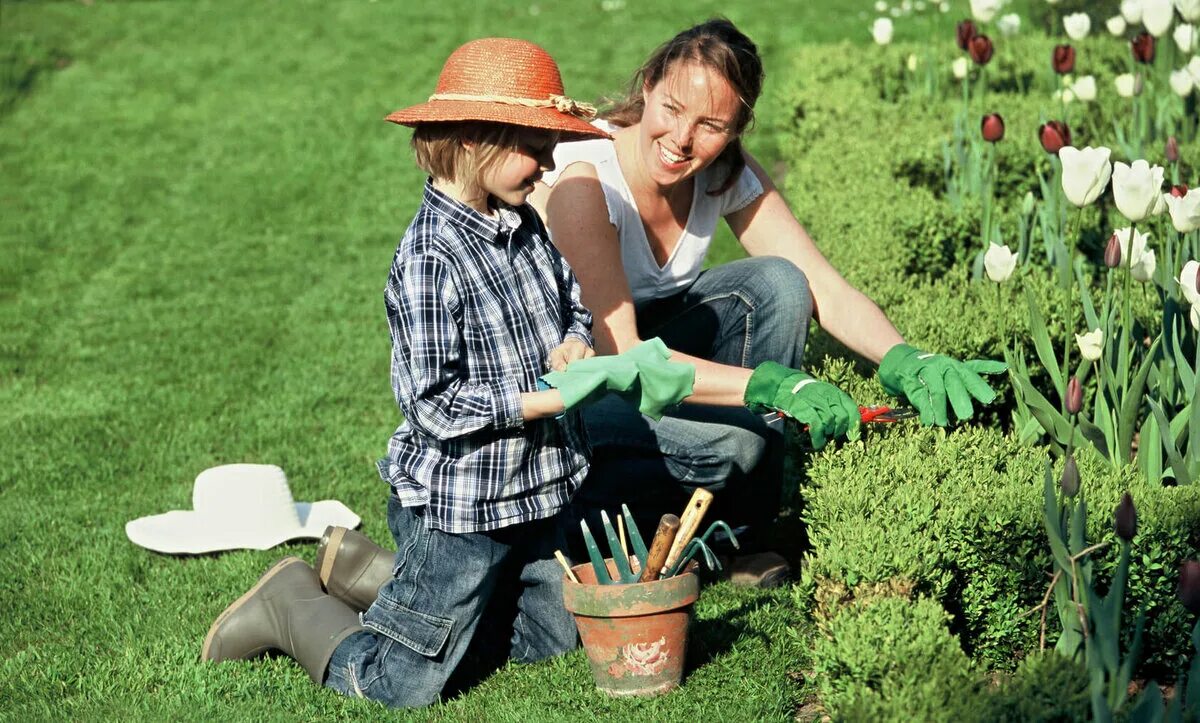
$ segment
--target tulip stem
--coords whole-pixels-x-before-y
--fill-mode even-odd
[[[1079,207],[1076,217],[1076,222],[1074,232],[1069,234],[1070,244],[1068,252],[1067,275],[1067,301],[1065,313],[1065,328],[1064,351],[1062,371],[1064,382],[1071,376],[1070,363],[1072,340],[1074,325],[1074,315],[1073,311],[1075,282],[1073,273],[1075,255],[1077,248],[1077,237],[1082,226],[1083,207]],[[1065,386],[1062,400],[1064,414],[1066,410],[1067,396]]]
[[[1132,294],[1131,289],[1132,259],[1136,234],[1136,222],[1131,221],[1127,246],[1123,287],[1122,332],[1122,348],[1129,350],[1129,360],[1132,365],[1134,356],[1129,346],[1132,335]],[[1128,372],[1122,380],[1122,404],[1128,392],[1129,386]]]

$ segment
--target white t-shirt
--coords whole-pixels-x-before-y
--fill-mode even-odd
[[[598,139],[559,143],[554,152],[555,170],[544,174],[541,180],[552,187],[560,173],[573,163],[586,162],[595,168],[605,197],[610,221],[617,230],[623,266],[635,304],[670,296],[684,290],[694,283],[703,269],[704,260],[720,219],[745,207],[763,193],[763,187],[750,167],[744,168],[736,182],[722,194],[713,197],[706,192],[724,180],[725,169],[710,166],[697,173],[691,209],[681,237],[664,265],[660,267],[654,257],[632,193],[620,169],[614,143],[609,140]],[[613,133],[618,129],[605,121],[594,121],[593,125]]]

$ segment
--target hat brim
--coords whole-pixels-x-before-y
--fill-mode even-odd
[[[387,121],[408,126],[415,126],[422,123],[480,121],[509,124],[558,132],[566,136],[565,140],[610,139],[610,134],[577,117],[549,108],[543,108],[477,101],[455,101],[437,100],[420,104],[393,112],[386,117]]]
[[[174,511],[132,520],[125,525],[125,532],[130,541],[149,550],[166,554],[200,554],[239,549],[267,550],[293,539],[318,539],[326,527],[331,525],[356,528],[362,519],[337,499],[316,502],[295,504],[300,526],[287,529],[233,528],[222,520],[192,511]]]

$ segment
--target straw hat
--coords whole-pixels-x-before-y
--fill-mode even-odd
[[[197,475],[193,490],[193,510],[176,510],[127,522],[125,529],[128,538],[137,545],[158,552],[172,554],[196,554],[235,549],[265,550],[296,538],[319,538],[328,525],[355,528],[361,519],[340,501],[330,500],[308,503],[294,503],[284,470],[274,465],[248,464],[229,464],[208,469]]]
[[[427,102],[393,112],[385,120],[408,126],[432,122],[485,121],[558,131],[569,139],[610,138],[609,134],[586,122],[596,116],[596,108],[566,97],[557,65],[547,52],[535,44],[524,40],[503,38],[485,38],[468,42],[454,51],[443,66],[436,89]]]

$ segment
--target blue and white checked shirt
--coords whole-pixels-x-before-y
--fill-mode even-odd
[[[522,420],[520,394],[537,390],[536,379],[547,371],[548,353],[572,335],[592,346],[591,315],[580,302],[580,287],[569,266],[549,241],[549,234],[532,207],[502,208],[490,219],[425,183],[423,202],[397,249],[384,294],[392,341],[392,386],[405,420],[392,437],[378,469],[405,506],[427,506],[426,525],[452,533],[484,531],[552,516],[568,502],[587,472],[587,441],[578,410],[557,419]]]

